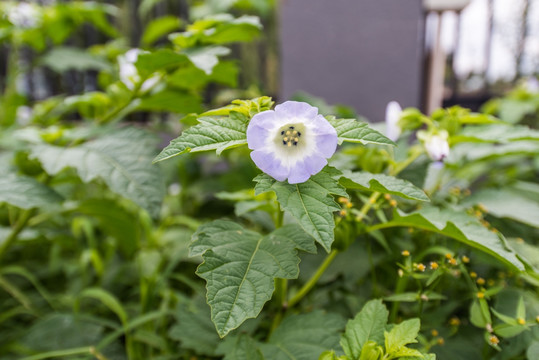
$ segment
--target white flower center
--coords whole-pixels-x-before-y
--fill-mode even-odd
[[[304,138],[301,136],[304,135],[306,130],[304,125],[300,123],[294,124],[288,124],[279,128],[278,132],[273,141],[280,147],[288,148],[287,151],[296,151],[304,147],[305,143]]]

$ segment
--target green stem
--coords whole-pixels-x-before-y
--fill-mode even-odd
[[[24,210],[20,213],[17,221],[11,232],[8,236],[0,246],[0,261],[6,252],[16,240],[21,231],[23,230],[34,213],[33,208],[28,210]]]
[[[305,297],[305,296],[314,286],[329,266],[332,262],[338,253],[334,248],[328,255],[312,277],[308,281],[290,300],[288,303],[288,307],[292,307]]]
[[[24,358],[20,360],[38,360],[59,357],[63,357],[75,355],[88,354],[92,354],[92,348],[87,346],[86,347],[82,347],[69,349],[52,351],[38,354]]]
[[[396,286],[395,290],[395,294],[398,294],[403,293],[406,287],[408,280],[408,276],[404,274],[402,277],[399,277]],[[400,302],[396,301],[392,303],[389,320],[390,318],[390,323],[395,323],[396,321],[396,317],[398,313]]]

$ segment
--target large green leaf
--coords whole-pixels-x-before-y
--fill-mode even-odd
[[[255,195],[272,190],[276,193],[278,201],[283,209],[298,221],[302,228],[324,247],[325,250],[329,252],[334,239],[334,231],[335,225],[333,213],[340,210],[339,206],[334,200],[332,194],[347,197],[349,196],[345,191],[332,176],[330,168],[326,169],[313,176],[307,182],[296,184],[291,184],[277,181],[265,174],[261,174],[253,180],[258,183],[255,187]]]
[[[463,212],[460,212],[449,209],[441,209],[434,207],[426,207],[415,212],[407,214],[395,211],[393,220],[385,224],[384,227],[398,226],[415,227],[438,233],[455,239],[480,250],[495,257],[515,269],[524,270],[524,265],[515,252],[507,244],[501,234],[499,235],[490,231],[480,224],[476,218],[470,216]]]
[[[332,116],[328,116],[327,119],[332,126],[336,129],[338,137],[338,143],[341,144],[345,141],[360,143],[365,145],[370,143],[374,144],[391,145],[395,145],[395,143],[379,132],[369,127],[367,123],[359,121],[355,119],[337,119]]]
[[[181,297],[177,308],[176,317],[177,323],[169,330],[169,338],[181,341],[182,348],[190,349],[201,355],[214,356],[216,348],[220,340],[219,336],[215,333],[215,328],[211,321],[210,314],[210,309],[203,299],[188,299]]]
[[[306,314],[294,315],[285,318],[278,328],[272,333],[267,344],[260,345],[265,359],[278,360],[310,360],[317,359],[326,350],[338,347],[339,333],[344,325],[344,320],[339,315],[333,314],[326,314],[320,311],[317,311]]]
[[[138,110],[153,111],[173,112],[185,114],[199,112],[201,109],[201,99],[197,96],[184,91],[170,90],[164,90],[143,98],[138,106]]]
[[[191,256],[202,255],[204,260],[197,270],[197,274],[207,281],[207,300],[211,308],[211,317],[220,336],[223,337],[243,323],[246,319],[256,317],[262,309],[264,303],[270,299],[274,290],[274,278],[296,279],[299,273],[297,249],[311,252],[315,251],[314,240],[297,225],[287,225],[265,236],[245,229],[234,222],[218,220],[200,227],[194,235],[190,250]]]
[[[179,155],[186,152],[196,152],[214,150],[219,154],[226,149],[242,145],[247,144],[246,132],[249,119],[241,113],[235,112],[231,112],[229,117],[201,117],[197,119],[200,123],[186,130],[177,138],[171,141],[169,145],[154,159],[154,163],[160,161]]]
[[[161,37],[179,28],[181,24],[181,20],[176,16],[171,15],[167,16],[164,16],[156,19],[147,24],[141,40],[142,44],[146,45],[150,45],[156,41]]]
[[[230,336],[220,343],[216,351],[220,354],[224,354],[223,360],[265,360],[260,350],[257,342],[252,338],[246,334],[241,334],[238,336]]]
[[[24,176],[18,176],[14,174],[7,174],[9,175],[0,177],[0,202],[5,202],[23,209],[29,209],[37,207],[46,207],[61,201],[62,197],[52,189],[32,178]]]
[[[500,189],[484,189],[479,191],[466,200],[463,205],[483,205],[488,213],[497,217],[513,219],[532,226],[539,228],[539,202],[533,200],[509,188],[504,188]]]
[[[531,129],[526,126],[519,126],[500,124],[492,124],[494,125],[473,126],[465,127],[458,135],[452,136],[450,140],[452,144],[460,142],[491,142],[502,143],[511,141],[526,140],[539,140],[539,131]]]
[[[358,189],[376,191],[400,196],[404,198],[425,201],[429,201],[429,199],[425,193],[408,181],[383,174],[372,174],[368,172],[357,172],[345,171],[340,181],[345,187],[352,189]]]
[[[346,355],[352,359],[359,359],[363,347],[369,340],[379,344],[384,344],[384,332],[388,319],[389,313],[387,309],[383,304],[381,300],[371,300],[365,304],[361,311],[356,316],[353,320],[348,321],[345,332],[341,337],[340,343]]]
[[[62,73],[68,70],[76,70],[80,71],[93,70],[109,70],[112,68],[110,63],[103,58],[91,54],[83,49],[71,47],[55,47],[44,56],[41,59],[42,64],[59,73]]]
[[[31,157],[39,160],[47,173],[51,175],[57,174],[65,168],[70,167],[75,169],[82,181],[89,182],[98,178],[103,180],[112,191],[133,201],[149,211],[154,217],[158,214],[164,193],[164,185],[159,168],[151,165],[155,144],[155,138],[144,131],[133,128],[126,128],[75,147],[68,148],[42,144],[31,147]]]

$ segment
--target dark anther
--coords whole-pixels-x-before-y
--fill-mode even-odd
[[[283,145],[287,145],[287,142],[283,140]]]
[[[294,141],[293,144],[295,146],[297,146],[298,142],[296,141]]]
[[[281,135],[284,135],[285,132],[283,131],[281,131]]]
[[[299,138],[301,136],[301,132],[298,131],[297,134]]]
[[[291,126],[288,128],[293,130],[294,128],[295,127]]]

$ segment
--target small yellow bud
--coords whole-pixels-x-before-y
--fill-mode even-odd
[[[493,286],[495,285],[495,281],[492,279],[488,279],[487,281],[487,285],[492,287]]]
[[[424,272],[426,268],[426,266],[424,264],[420,263],[417,265],[417,269],[422,272]]]
[[[449,324],[452,326],[459,326],[460,324],[461,323],[459,318],[457,317],[453,317],[449,320]]]
[[[354,205],[350,202],[349,202],[344,205],[348,208],[352,208],[353,206]]]
[[[486,296],[485,295],[483,292],[478,292],[477,294],[477,298],[482,299]]]
[[[404,250],[401,252],[402,256],[406,256],[404,257],[410,256],[410,252],[408,250]]]
[[[518,318],[517,320],[518,324],[523,325],[527,324],[526,323],[526,320],[522,318]]]
[[[456,266],[457,264],[457,262],[455,258],[452,258],[448,260],[448,263],[451,265]]]
[[[376,203],[376,199],[374,198],[369,198],[369,203],[374,204]]]
[[[391,195],[386,193],[385,195],[384,193],[384,198],[389,201],[390,199],[391,201]]]
[[[397,201],[393,199],[389,201],[390,205],[390,206],[395,207],[397,206]]]
[[[440,338],[437,338],[437,344],[440,345],[444,345],[445,342],[443,338],[442,337],[438,337]]]
[[[444,255],[446,256],[445,257],[448,259],[452,259],[453,258],[452,254],[448,253]]]
[[[349,200],[345,197],[339,197],[338,200],[339,203],[345,204],[349,202]]]
[[[476,278],[478,276],[476,272],[472,271],[471,273],[470,271],[470,277],[472,278]]]
[[[436,329],[432,329],[431,331],[431,335],[434,337],[438,336],[439,334],[439,333]]]
[[[470,259],[466,256],[462,256],[462,258],[461,258],[464,263],[469,263],[470,261]]]
[[[436,268],[437,270],[439,266],[437,262],[430,262],[430,269],[436,270]]]
[[[347,211],[343,209],[339,212],[340,216],[344,216],[343,217],[347,215]]]
[[[492,335],[489,337],[489,341],[492,345],[496,345],[499,344],[500,341],[498,337],[494,335]]]
[[[482,278],[478,278],[476,281],[477,284],[479,285],[483,285],[485,284],[485,280]]]

